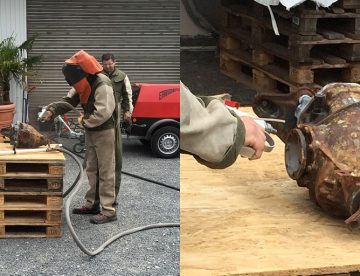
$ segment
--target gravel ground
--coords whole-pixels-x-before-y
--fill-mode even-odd
[[[147,230],[124,237],[114,242],[101,253],[94,257],[89,257],[78,248],[71,236],[66,224],[63,204],[62,227],[63,233],[61,238],[45,239],[0,239],[0,245],[1,251],[0,266],[1,275],[147,275],[179,275],[180,243],[179,228],[164,228]],[[116,234],[135,227],[162,222],[179,223],[179,192],[154,184],[125,175],[123,175],[118,202],[118,221],[102,225],[94,225],[89,222],[89,216],[71,215],[75,230],[86,247],[91,250],[95,250],[104,242]],[[174,186],[179,188],[179,158],[167,160],[153,157],[150,150],[142,145],[139,141],[124,139],[123,171],[129,172]],[[66,171],[64,179],[64,191],[70,186],[76,177],[78,170],[76,163],[71,159],[67,157],[66,162]],[[72,207],[78,206],[83,203],[83,197],[87,189],[87,180],[85,180],[82,188],[73,200]],[[61,139],[64,146],[71,148],[75,140]]]

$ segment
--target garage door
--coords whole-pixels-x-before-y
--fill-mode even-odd
[[[36,35],[38,36],[31,55],[43,55],[43,62],[37,69],[38,75],[30,78],[30,83],[35,84],[36,88],[29,97],[29,107],[30,121],[34,121],[39,106],[43,106],[64,96],[69,88],[64,80],[61,70],[64,60],[82,48],[100,59],[103,52],[112,52],[118,60],[118,68],[126,72],[132,82],[147,82],[166,83],[179,82],[179,0],[111,0],[99,1],[89,0],[85,1],[75,0],[68,1],[27,0],[27,21],[28,37]]]

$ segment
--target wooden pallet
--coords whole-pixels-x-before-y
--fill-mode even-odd
[[[17,237],[61,237],[61,218],[62,196],[60,192],[56,193],[44,192],[2,192],[0,195],[0,238]]]
[[[39,153],[33,153],[10,155],[0,155],[0,238],[25,237],[61,237],[61,220],[62,198],[63,179],[65,158],[63,154],[59,152],[43,152]],[[8,150],[12,148],[9,144],[0,143],[0,150]]]
[[[360,33],[359,27],[360,21],[360,14],[358,10],[345,11],[341,12],[338,10],[334,12],[330,9],[317,9],[314,3],[307,1],[305,3],[294,8],[289,11],[282,5],[272,6],[272,9],[277,21],[279,20],[281,25],[287,25],[286,30],[291,30],[292,33],[309,36],[313,36],[327,31],[332,32],[335,26],[337,32],[341,34],[347,34],[347,33],[355,35]],[[241,2],[236,0],[222,0],[222,6],[226,12],[238,16],[254,20],[260,25],[267,26],[270,19],[270,15],[267,7],[250,0],[242,0]],[[338,21],[342,23],[341,28],[338,25]]]
[[[62,191],[65,160],[63,153],[57,152],[40,152],[38,153],[29,153],[23,154],[23,153],[7,155],[0,155],[0,190],[15,191],[21,190],[24,191],[44,191],[48,190],[57,191]],[[8,144],[0,143],[0,151],[10,150],[12,147]]]
[[[319,87],[332,82],[356,82],[360,81],[360,66],[340,67],[341,68],[332,67],[328,69],[314,67],[305,65],[301,66],[293,66],[280,60],[274,59],[265,53],[262,53],[256,50],[252,50],[253,55],[242,49],[221,49],[220,56],[220,68],[222,72],[237,81],[241,82],[260,93],[289,93],[297,90],[302,86],[315,87]]]
[[[254,47],[261,47],[265,44],[272,44],[277,46],[289,54],[289,58],[294,62],[303,62],[318,63],[317,59],[311,56],[313,52],[318,52],[325,53],[329,56],[336,56],[347,61],[360,61],[360,13],[350,13],[338,14],[324,13],[316,14],[316,11],[311,10],[301,14],[300,18],[296,15],[285,10],[279,11],[283,8],[274,7],[274,11],[281,15],[276,18],[280,36],[274,35],[268,10],[261,5],[254,2],[250,4],[229,1],[223,1],[226,13],[224,25],[225,31],[235,34],[240,39],[249,43]],[[258,9],[252,8],[248,8],[255,5]],[[330,26],[328,29],[320,26]]]
[[[343,59],[320,52],[316,54],[322,59],[315,63],[294,63],[290,57],[290,50],[273,43],[265,43],[260,46],[246,41],[245,37],[249,35],[240,32],[232,33],[230,29],[220,35],[220,43],[221,59],[220,63],[222,71],[230,77],[246,84],[258,91],[264,88],[273,89],[279,86],[286,89],[279,89],[283,92],[290,92],[297,89],[304,84],[316,86],[322,86],[330,82],[360,82],[360,63],[352,62],[347,62]]]
[[[329,68],[334,66],[339,67],[349,67],[353,60],[359,59],[353,55],[355,48],[359,47],[358,44],[344,44],[340,46],[329,44],[304,44],[298,45],[298,42],[288,41],[286,37],[280,36],[275,36],[268,30],[262,30],[255,28],[253,32],[248,31],[244,31],[244,28],[239,27],[235,28],[228,28],[222,32],[222,37],[229,37],[235,40],[241,41],[241,44],[245,44],[254,49],[261,49],[269,54],[283,59],[296,64],[305,63],[314,67],[321,68]],[[258,39],[259,43],[255,42],[255,35]]]

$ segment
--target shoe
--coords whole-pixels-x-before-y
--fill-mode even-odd
[[[109,217],[101,213],[98,214],[90,218],[90,222],[94,224],[101,224],[111,222],[117,220],[117,216],[115,215]]]
[[[95,207],[91,208],[84,206],[83,206],[79,208],[74,208],[72,211],[73,214],[78,214],[82,215],[91,214],[95,215],[100,213],[100,209],[99,207]]]

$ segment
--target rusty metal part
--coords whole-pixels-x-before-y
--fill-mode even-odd
[[[282,141],[285,141],[288,134],[289,134],[290,130],[296,127],[296,122],[297,120],[294,114],[298,105],[299,98],[304,95],[313,96],[321,87],[301,87],[298,91],[287,94],[280,94],[260,93],[255,96],[252,106],[255,113],[260,117],[282,119],[286,121],[286,124],[278,123],[272,123],[272,126],[277,130],[277,134]]]
[[[298,185],[309,189],[310,197],[324,210],[332,215],[347,218],[346,223],[351,226],[356,225],[360,218],[360,166],[360,85],[356,84],[336,83],[324,87],[308,104],[299,117],[296,128],[290,131],[286,140],[285,153],[286,168],[290,177],[296,180]]]
[[[1,134],[9,138],[10,138],[10,143],[18,148],[36,148],[43,145],[48,145],[50,141],[45,136],[41,134],[34,128],[30,125],[23,123],[19,122],[17,125],[10,128],[6,128],[1,130]]]

